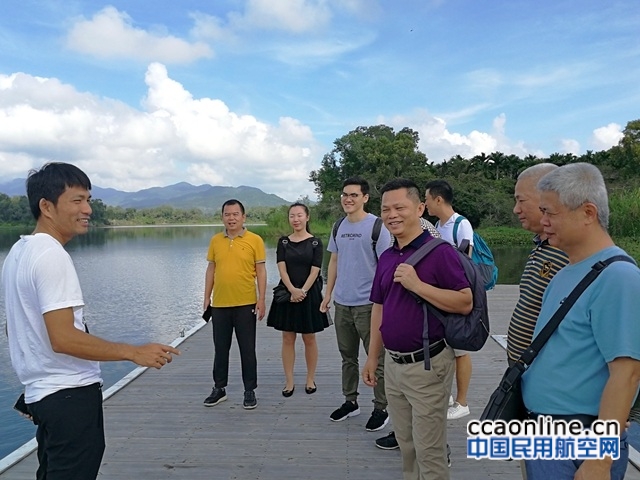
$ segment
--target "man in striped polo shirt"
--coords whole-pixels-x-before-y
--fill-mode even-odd
[[[537,188],[538,181],[546,174],[558,168],[557,166],[549,163],[541,163],[528,168],[519,175],[515,188],[515,205],[513,211],[517,216],[523,228],[535,234],[533,239],[535,246],[529,255],[519,285],[519,297],[508,327],[507,352],[509,365],[515,363],[519,358],[521,354],[531,343],[534,330],[542,302],[542,297],[548,284],[555,274],[568,263],[568,257],[564,252],[550,245],[543,231],[541,223],[542,213],[539,208],[540,202],[540,194]]]

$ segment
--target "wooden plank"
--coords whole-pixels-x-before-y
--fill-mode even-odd
[[[389,479],[401,478],[399,450],[385,451],[375,447],[374,440],[392,430],[392,424],[379,432],[368,432],[363,429],[373,407],[373,390],[361,384],[359,402],[362,414],[338,423],[329,421],[329,414],[343,403],[340,374],[341,364],[333,327],[317,335],[320,355],[316,378],[318,392],[307,396],[304,391],[305,368],[302,341],[298,339],[296,351],[296,390],[291,398],[283,398],[280,392],[284,384],[280,353],[281,335],[261,322],[258,326],[258,407],[250,412],[242,408],[243,392],[237,346],[232,346],[228,400],[208,409],[201,404],[212,388],[212,353],[211,324],[193,332],[180,346],[183,354],[161,371],[146,370],[137,378],[106,400],[104,405],[107,445],[99,477],[104,480],[130,478],[162,480],[167,479],[258,479],[262,480],[335,478],[352,480]],[[452,453],[451,479],[520,479],[519,462],[481,461],[466,458],[466,422],[471,418],[477,418],[506,367],[506,354],[496,342],[490,340],[480,352],[472,354],[474,369],[469,395],[471,412],[469,417],[449,422],[448,435]],[[499,286],[489,293],[492,333],[504,335],[517,295],[517,286]],[[37,467],[37,458],[32,454],[0,475],[0,479],[31,480]],[[362,348],[361,363],[366,359]]]

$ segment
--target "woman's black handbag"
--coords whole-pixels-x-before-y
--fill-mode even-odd
[[[607,266],[616,261],[625,261],[636,264],[630,257],[623,255],[617,255],[594,264],[589,272],[579,283],[569,295],[514,365],[507,369],[497,388],[492,394],[479,420],[522,420],[527,418],[527,412],[522,398],[521,383],[522,375],[557,328],[567,313],[587,287],[592,283]]]
[[[273,292],[273,301],[277,303],[285,303],[291,301],[291,294],[283,283],[279,283],[274,287]]]

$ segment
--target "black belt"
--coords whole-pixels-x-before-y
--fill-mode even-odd
[[[416,352],[405,354],[401,354],[393,353],[389,351],[390,356],[393,361],[399,364],[409,364],[423,361],[425,357],[424,353],[424,349]],[[442,339],[429,345],[429,357],[431,358],[437,355],[443,351],[446,346],[444,339]]]
[[[562,420],[568,422],[575,420],[579,421],[583,426],[583,428],[590,428],[593,422],[599,418],[593,415],[583,414],[548,414],[529,412],[528,417],[534,420],[541,416],[547,416],[552,418],[552,420]]]

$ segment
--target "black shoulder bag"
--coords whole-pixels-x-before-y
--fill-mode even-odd
[[[623,255],[617,255],[594,264],[589,272],[579,283],[569,295],[514,365],[507,368],[498,386],[491,396],[479,420],[523,420],[527,418],[527,412],[523,401],[521,387],[521,376],[535,358],[580,296],[586,289],[600,274],[610,264],[617,261],[624,261],[636,264],[630,257]]]

